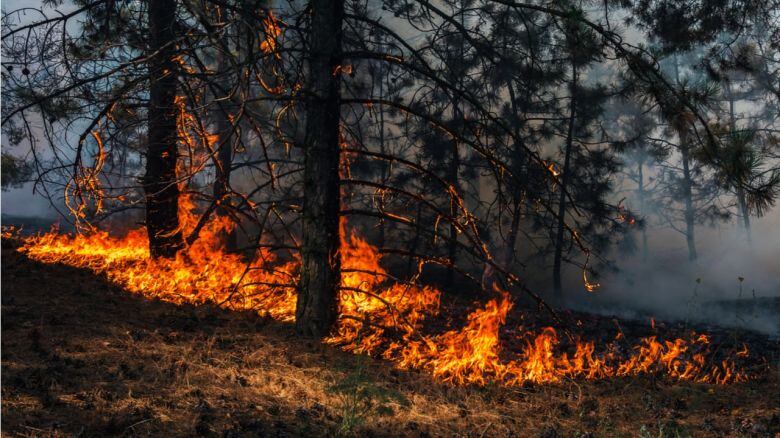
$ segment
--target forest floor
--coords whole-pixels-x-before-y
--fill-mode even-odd
[[[395,370],[388,362],[347,354],[335,348],[295,337],[291,326],[248,314],[224,311],[208,307],[179,306],[134,296],[86,270],[34,262],[3,244],[2,265],[2,431],[5,436],[96,436],[119,435],[183,436],[330,436],[340,434],[366,436],[520,436],[524,437],[623,436],[780,436],[780,378],[776,363],[766,377],[749,383],[720,386],[674,382],[645,377],[559,383],[513,388],[499,386],[459,387],[438,383],[425,373]]]

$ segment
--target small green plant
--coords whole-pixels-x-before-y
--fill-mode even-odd
[[[649,427],[646,425],[642,425],[639,432],[639,438],[686,438],[691,436],[689,432],[682,426],[672,421],[667,422],[659,421],[657,433],[653,431],[654,428]]]
[[[337,434],[341,436],[348,435],[357,427],[365,423],[367,419],[373,415],[391,415],[393,411],[389,404],[396,403],[404,406],[408,405],[408,400],[399,392],[378,385],[366,372],[366,358],[358,356],[356,368],[348,373],[342,381],[327,388],[330,393],[337,395],[340,400],[341,416],[341,422],[338,429]]]

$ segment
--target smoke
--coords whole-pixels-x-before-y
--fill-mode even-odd
[[[41,218],[54,219],[58,217],[56,210],[52,208],[50,202],[42,196],[32,194],[32,183],[28,183],[19,188],[14,188],[2,193],[0,197],[2,205],[1,210],[4,215],[27,217],[37,217]]]
[[[605,274],[600,280],[602,287],[594,294],[576,293],[570,307],[581,310],[632,318],[657,318],[699,324],[746,328],[775,336],[780,335],[780,235],[780,214],[775,209],[767,216],[753,221],[752,242],[748,242],[744,229],[733,224],[721,224],[715,227],[698,226],[696,242],[699,255],[697,261],[689,261],[684,236],[668,229],[648,229],[649,247],[647,261],[643,259],[640,251],[632,255],[613,255],[617,260],[618,272]],[[573,274],[569,284],[577,290]]]

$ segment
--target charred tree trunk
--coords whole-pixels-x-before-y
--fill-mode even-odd
[[[421,233],[420,229],[422,220],[422,204],[417,202],[417,208],[415,218],[414,236],[409,246],[411,254],[416,254],[419,246],[420,241]],[[415,274],[415,269],[417,265],[415,257],[409,257],[407,263],[407,275],[411,276],[411,275]]]
[[[236,134],[234,126],[229,119],[235,107],[230,96],[216,96],[219,100],[215,115],[215,127],[217,131],[218,152],[217,150],[215,179],[213,187],[213,194],[217,207],[214,212],[219,218],[231,220],[230,180],[232,171],[233,151],[233,142]],[[222,50],[228,50],[231,46],[228,38],[224,37],[222,48],[216,52],[216,60],[218,75],[223,85],[220,89],[229,90],[233,76],[229,74],[231,69],[224,57]],[[221,233],[219,237],[225,250],[229,252],[235,252],[237,248],[237,241],[234,227],[229,230]]]
[[[570,180],[570,166],[576,117],[576,93],[578,78],[576,66],[572,64],[572,73],[571,94],[569,110],[569,120],[565,145],[565,152],[564,163],[561,176],[559,202],[558,208],[553,271],[553,285],[554,299],[558,304],[562,303],[563,298],[561,272],[562,268],[562,257],[564,242],[564,229],[566,209],[566,196]]]
[[[455,223],[459,214],[456,200],[453,196],[460,196],[459,174],[461,165],[460,161],[459,138],[453,138],[451,144],[451,154],[447,176],[447,181],[454,190],[454,194],[450,194],[450,207],[449,211],[452,221],[449,227],[449,236],[447,244],[447,256],[450,264],[447,268],[445,282],[445,286],[452,291],[455,285],[455,280],[458,244],[458,229]],[[465,49],[462,39],[459,44],[459,55],[454,65],[450,63],[449,70],[451,78],[449,83],[463,85],[463,76],[466,72],[462,63],[465,55]],[[456,126],[462,126],[464,119],[463,113],[458,98],[452,98],[452,118]],[[465,25],[464,4],[461,0],[459,7],[459,19],[461,27]]]
[[[454,267],[456,263],[458,244],[458,230],[454,222],[456,220],[459,213],[456,199],[453,198],[451,193],[450,206],[450,215],[453,221],[450,223],[447,250],[447,254],[450,264],[447,269],[446,280],[446,285],[448,289],[454,288],[455,275],[455,271]],[[454,188],[455,193],[459,194],[459,180],[460,158],[458,141],[453,139],[452,144],[450,164],[448,174],[448,183]],[[456,110],[457,115],[460,112]]]
[[[338,317],[338,294],[340,282],[339,175],[340,142],[339,135],[339,94],[340,78],[336,72],[340,59],[344,7],[342,0],[312,0],[311,5],[311,25],[309,35],[309,81],[307,93],[306,128],[304,143],[304,198],[302,220],[302,245],[301,288],[296,305],[296,329],[300,334],[321,337],[329,334]]]
[[[150,52],[152,56],[149,62],[150,86],[150,98],[148,112],[148,145],[146,153],[146,172],[143,182],[146,200],[146,225],[149,239],[150,255],[154,257],[173,257],[183,246],[183,239],[179,224],[178,215],[179,188],[177,184],[176,166],[177,162],[177,134],[175,101],[177,84],[177,64],[175,60],[175,18],[176,4],[175,0],[149,0],[149,10]]]
[[[517,100],[511,80],[508,80],[507,84],[513,116],[514,152],[512,157],[513,163],[512,169],[515,178],[514,187],[512,191],[512,216],[509,233],[507,239],[507,247],[502,261],[505,269],[509,269],[515,260],[516,254],[516,243],[519,232],[520,221],[522,212],[523,194],[523,188],[526,183],[525,173],[523,167],[526,159],[524,146],[520,141],[520,134],[521,126],[519,109],[517,104]]]
[[[378,128],[379,132],[379,145],[380,153],[384,155],[387,153],[385,138],[385,122],[384,105],[379,105],[378,111],[379,119],[379,124]],[[379,99],[382,100],[385,98],[384,93],[384,62],[379,62],[379,79],[378,83],[379,87]],[[379,164],[380,168],[382,184],[386,184],[389,177],[388,173],[389,167],[388,163],[384,160],[380,160]],[[379,248],[384,248],[386,243],[385,223],[379,223],[379,240],[378,242]],[[383,198],[379,200],[383,203]]]
[[[512,220],[511,220],[509,233],[507,239],[503,260],[501,260],[504,269],[510,270],[515,261],[516,251],[517,237],[519,233],[519,227],[522,209],[522,201],[520,197],[515,197],[513,203]]]

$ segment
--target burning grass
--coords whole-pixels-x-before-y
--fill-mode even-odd
[[[522,386],[528,383],[549,383],[569,379],[591,379],[644,375],[661,375],[676,380],[723,384],[747,381],[751,377],[740,365],[755,362],[746,344],[729,350],[712,347],[708,335],[689,332],[684,337],[663,339],[658,335],[644,337],[629,345],[619,332],[613,340],[597,344],[593,341],[569,338],[564,346],[554,328],[548,327],[518,335],[511,348],[507,348],[501,333],[513,304],[508,293],[496,289],[496,297],[471,309],[464,326],[433,333],[426,329],[426,323],[441,317],[441,291],[432,287],[395,282],[381,266],[381,256],[375,248],[344,226],[342,249],[343,278],[340,299],[341,319],[334,334],[324,341],[348,351],[387,359],[400,369],[421,369],[446,383],[486,385],[493,382],[509,386]],[[133,293],[178,304],[214,303],[226,309],[255,312],[282,321],[290,321],[294,318],[298,264],[297,260],[281,261],[262,248],[248,264],[239,256],[221,251],[217,236],[226,229],[227,223],[213,221],[202,230],[198,240],[171,260],[149,258],[145,230],[135,230],[122,237],[113,237],[104,232],[75,235],[63,235],[52,232],[24,239],[19,251],[35,260],[46,263],[59,263],[90,269]],[[194,204],[185,201],[181,221],[186,229],[195,226]]]
[[[133,294],[87,269],[36,262],[7,247],[3,252],[2,322],[3,432],[10,436],[96,436],[119,435],[186,436],[321,436],[344,434],[363,436],[738,436],[773,436],[780,428],[780,408],[772,395],[780,393],[776,371],[754,381],[720,386],[658,379],[651,375],[587,381],[562,378],[558,383],[517,387],[490,384],[483,386],[444,384],[427,373],[399,370],[394,364],[296,338],[290,325],[249,312],[229,311],[210,306],[175,305]],[[612,324],[610,320],[583,320],[585,332]],[[766,351],[772,344],[747,339],[753,350]],[[626,321],[623,326],[627,337],[633,337],[634,328]],[[505,327],[502,336],[515,333]]]

